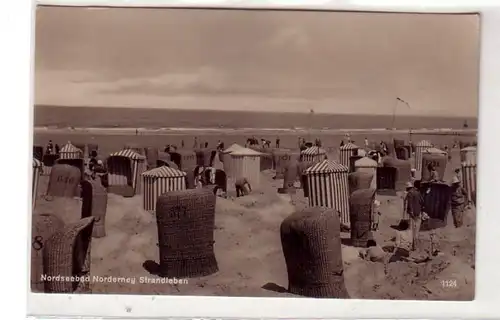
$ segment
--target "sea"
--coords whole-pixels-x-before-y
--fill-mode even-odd
[[[468,128],[475,129],[478,125],[478,117],[451,117],[419,116],[365,115],[286,113],[235,111],[188,110],[105,107],[73,107],[37,105],[34,108],[34,126],[38,128],[133,128],[159,129],[163,128],[180,129],[207,129],[211,128],[224,129],[279,129],[288,130],[315,129],[323,130],[338,129],[384,129],[388,128],[407,129],[432,129],[436,128],[457,129],[462,129],[465,122]]]

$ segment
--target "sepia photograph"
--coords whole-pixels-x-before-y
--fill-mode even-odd
[[[72,7],[37,5],[35,17],[33,140],[30,288],[35,293],[114,294],[253,297],[472,301],[475,295],[476,214],[480,44],[480,14],[399,13],[260,9]]]

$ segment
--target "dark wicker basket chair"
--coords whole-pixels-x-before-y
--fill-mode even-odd
[[[282,246],[286,264],[289,284],[288,289],[290,293],[309,297],[324,298],[350,298],[345,285],[343,273],[343,266],[341,246],[339,213],[334,210],[322,208],[309,208],[302,211],[295,212],[283,221],[280,228]]]
[[[218,267],[214,252],[214,241],[215,209],[216,197],[210,188],[201,188],[169,192],[162,195],[158,198],[156,208],[160,260],[159,275],[165,277],[194,277],[210,275],[218,271]]]
[[[94,221],[94,217],[87,217],[75,223],[69,224],[62,229],[54,233],[47,242],[43,251],[44,263],[44,270],[47,276],[76,277],[90,277],[91,247],[92,232]],[[91,293],[90,282],[86,281],[47,281],[45,284],[45,289],[47,293],[70,293],[74,292],[83,293]]]
[[[372,222],[372,216],[373,204],[375,199],[376,189],[360,189],[352,192],[349,199],[350,211],[351,237],[352,245],[356,247],[367,247],[368,241],[373,240],[373,236],[371,228]]]
[[[99,180],[85,180],[81,182],[82,190],[82,208],[81,210],[82,218],[93,216],[95,219],[92,236],[98,238],[106,236],[105,227],[105,220],[107,208],[108,196],[106,188],[103,187]]]
[[[37,160],[41,161],[43,160],[44,150],[43,146],[33,146],[33,158],[37,159]]]
[[[31,268],[31,291],[36,292],[45,293],[45,283],[41,276],[45,274],[43,264],[43,251],[46,241],[57,231],[64,227],[64,222],[56,216],[51,214],[34,214],[32,220]]]

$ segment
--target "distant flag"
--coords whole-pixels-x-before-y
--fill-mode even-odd
[[[398,97],[396,99],[401,102],[405,104],[410,110],[411,108],[410,106],[409,103],[402,99]]]

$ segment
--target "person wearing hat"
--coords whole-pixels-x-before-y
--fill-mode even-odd
[[[454,225],[457,229],[463,225],[463,216],[465,208],[467,196],[468,196],[467,191],[462,187],[459,179],[455,175],[452,180],[451,187],[451,208]]]
[[[417,186],[410,182],[406,184],[407,190],[405,201],[405,207],[406,213],[410,221],[410,225],[412,234],[412,250],[416,249],[420,227],[422,220],[423,202],[423,198]]]

